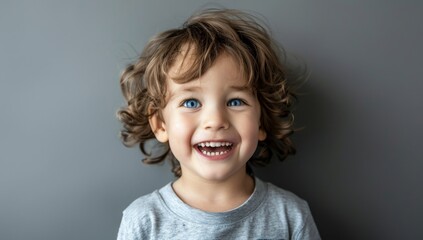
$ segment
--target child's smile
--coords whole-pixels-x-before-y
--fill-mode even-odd
[[[199,78],[185,83],[177,83],[171,79],[167,80],[168,99],[166,107],[162,110],[163,121],[158,120],[156,135],[159,141],[169,141],[172,152],[181,165],[182,171],[182,178],[191,177],[199,178],[210,181],[228,180],[236,175],[245,175],[245,167],[247,162],[253,154],[259,141],[265,139],[266,133],[260,129],[260,106],[255,95],[247,86],[247,81],[243,79],[236,61],[227,54],[221,54],[209,70]],[[169,77],[188,66],[187,61],[181,66],[182,59],[177,59],[175,66],[170,69]]]
[[[221,156],[217,159],[219,159],[223,157],[231,151],[233,143],[223,141],[219,141],[217,142],[203,142],[196,145],[196,149],[204,155],[209,156]]]

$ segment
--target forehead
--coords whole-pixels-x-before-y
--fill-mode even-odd
[[[196,71],[190,67],[197,64],[192,63],[196,60],[196,56],[188,52],[182,52],[175,60],[174,65],[168,70],[167,84],[168,86],[179,87],[187,86],[194,87],[194,86],[201,87],[206,81],[208,86],[214,86],[219,87],[219,83],[222,86],[229,86],[241,89],[249,88],[246,80],[237,60],[227,53],[221,53],[204,73],[198,73],[198,77],[191,79],[181,79],[180,76],[184,76],[187,71]]]
[[[188,82],[200,78],[204,75],[206,75],[210,68],[219,68],[219,70],[225,72],[228,78],[237,79],[245,83],[245,78],[247,74],[243,72],[244,68],[238,59],[228,53],[224,51],[220,52],[216,57],[210,58],[209,56],[207,60],[205,60],[202,55],[197,53],[194,47],[189,48],[185,46],[186,47],[182,47],[172,62],[166,74],[167,78],[173,80],[177,82]]]

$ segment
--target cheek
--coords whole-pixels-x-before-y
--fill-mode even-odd
[[[238,121],[237,125],[243,127],[238,127],[239,130],[252,137],[255,138],[258,136],[260,127],[260,112],[256,110],[257,111],[252,111],[239,118],[238,117]]]
[[[194,124],[189,118],[185,118],[180,116],[176,116],[174,115],[168,122],[167,126],[167,130],[169,135],[169,143],[171,148],[174,153],[182,151],[183,149],[187,149],[187,147],[191,148],[191,139],[195,129]]]
[[[243,147],[245,147],[245,152],[252,155],[254,152],[258,144],[259,138],[260,140],[259,120],[254,120],[258,117],[257,116],[251,115],[243,119],[243,121],[241,121],[236,125],[238,125],[237,129],[243,143]]]
[[[177,116],[173,116],[170,120],[170,124],[168,126],[169,131],[175,136],[184,135],[190,134],[193,130],[194,128],[194,123],[191,119],[187,117],[181,116],[175,115]]]

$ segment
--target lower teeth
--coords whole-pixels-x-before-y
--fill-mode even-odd
[[[227,151],[217,152],[212,152],[202,151],[202,153],[208,156],[214,156],[221,155],[227,153]]]

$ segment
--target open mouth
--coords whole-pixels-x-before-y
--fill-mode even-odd
[[[205,155],[210,156],[219,156],[227,153],[232,149],[233,143],[227,142],[203,142],[198,144],[197,143],[196,147],[199,151]]]

